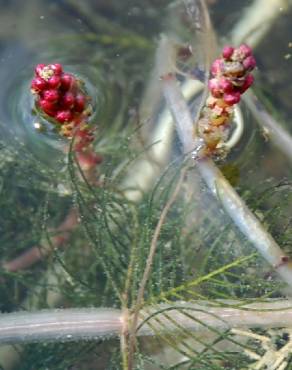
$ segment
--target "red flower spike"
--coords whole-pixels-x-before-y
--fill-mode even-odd
[[[51,77],[47,82],[50,88],[51,88],[55,89],[59,87],[61,83],[61,78],[58,76],[55,75]]]
[[[32,80],[31,85],[31,89],[35,92],[40,92],[45,90],[47,86],[47,84],[45,80],[39,77],[36,77]]]
[[[240,102],[241,96],[252,84],[254,80],[253,74],[248,73],[257,66],[255,59],[249,46],[243,44],[238,48],[234,48],[230,46],[224,46],[222,53],[222,57],[215,60],[211,68],[211,73],[213,77],[209,80],[208,85],[210,93],[200,117],[198,124],[197,132],[200,137],[205,142],[205,148],[201,151],[202,155],[225,155],[227,150],[225,143],[230,134],[230,130],[232,126],[232,117],[234,110],[234,105]]]
[[[101,161],[101,157],[94,154],[90,146],[94,138],[94,131],[88,125],[88,114],[83,113],[87,106],[87,98],[84,94],[81,84],[74,75],[67,73],[63,73],[63,69],[60,64],[56,63],[47,65],[41,64],[36,67],[35,76],[31,83],[32,91],[36,97],[36,104],[42,114],[46,114],[54,119],[52,123],[59,126],[59,134],[71,140],[75,134],[77,139],[74,143],[74,150],[78,153],[82,152],[81,159],[86,167],[90,168]]]
[[[71,121],[72,118],[72,114],[70,110],[61,110],[63,111],[58,111],[55,116],[56,120],[61,123],[67,122]]]
[[[227,60],[230,60],[234,51],[234,48],[231,46],[225,46],[223,49],[222,54],[223,58]]]
[[[59,94],[58,90],[54,89],[50,89],[45,91],[44,90],[43,97],[44,99],[50,102],[57,102],[59,99],[60,94]]]

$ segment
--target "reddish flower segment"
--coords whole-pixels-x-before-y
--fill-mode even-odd
[[[61,135],[70,139],[74,138],[73,150],[75,151],[79,164],[84,171],[89,171],[87,175],[90,178],[89,172],[98,164],[102,162],[102,157],[94,152],[91,144],[94,139],[94,130],[88,125],[88,120],[92,110],[90,103],[90,98],[85,94],[83,82],[71,74],[64,72],[62,65],[57,63],[47,65],[43,64],[38,64],[35,69],[35,76],[31,83],[31,92],[35,95],[36,99],[35,103],[40,113],[46,115],[55,126],[58,131]]]
[[[79,118],[80,114],[88,115],[89,111],[85,112],[86,109],[89,108],[88,99],[82,90],[82,83],[74,76],[67,73],[63,73],[63,69],[61,64],[56,63],[47,65],[41,64],[37,65],[35,69],[35,77],[32,81],[31,88],[32,93],[36,95],[36,105],[40,108],[48,115],[53,118],[56,122],[61,124],[72,121],[75,118]],[[81,98],[82,100],[82,104],[80,104]]]
[[[256,64],[255,58],[252,54],[252,49],[248,46],[243,44],[236,48],[229,46],[225,46],[222,51],[222,57],[215,60],[211,68],[211,73],[212,77],[209,81],[208,86],[210,93],[198,124],[198,135],[203,138],[206,145],[206,154],[219,154],[224,153],[224,145],[229,135],[231,122],[234,109],[233,106],[240,102],[241,96],[252,84],[254,80],[253,76],[250,72],[255,68]]]
[[[38,64],[35,69],[35,76],[31,83],[31,90],[36,98],[36,105],[40,112],[50,117],[51,122],[55,125],[61,135],[70,139],[75,136],[74,150],[79,153],[87,150],[94,137],[93,131],[88,124],[88,119],[91,113],[91,106],[89,103],[89,98],[84,91],[82,82],[72,74],[64,72],[62,65],[58,63],[52,64]],[[93,154],[91,152],[91,163],[92,159]]]

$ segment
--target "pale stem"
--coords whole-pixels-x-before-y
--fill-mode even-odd
[[[146,307],[139,312],[138,328],[137,336],[155,336],[158,331],[168,332],[176,331],[179,326],[192,331],[200,331],[205,330],[209,327],[220,330],[226,330],[236,328],[267,328],[292,327],[292,300],[270,300],[263,302],[257,302],[245,304],[241,301],[215,301],[211,303],[205,301],[189,302],[175,302],[171,304],[161,304],[150,307]],[[105,308],[93,309],[70,309],[48,310],[33,312],[23,312],[0,314],[0,344],[51,341],[58,342],[84,340],[97,340],[120,336],[125,329],[125,318],[120,310]],[[172,315],[173,323],[166,318],[167,313]],[[206,326],[201,324],[205,322]]]
[[[211,67],[212,61],[214,60],[217,53],[217,44],[216,35],[214,31],[208,10],[205,0],[184,0],[186,11],[192,23],[193,27],[198,29],[197,33],[200,40],[200,44],[202,45],[203,56],[203,60],[205,75],[205,82],[208,80],[209,75],[209,71]],[[200,98],[200,103],[197,109],[196,115],[194,119],[194,124],[196,125],[199,119],[201,111],[207,98],[209,93],[207,84],[206,83],[203,86],[202,96]]]
[[[183,169],[177,184],[170,198],[166,204],[162,211],[154,232],[153,237],[151,242],[147,259],[140,286],[138,292],[137,297],[134,308],[133,317],[131,324],[130,331],[129,350],[129,358],[128,369],[132,369],[134,351],[136,334],[136,330],[138,319],[140,309],[143,302],[145,289],[151,272],[153,261],[157,248],[157,244],[162,227],[165,221],[167,215],[171,207],[175,201],[177,197],[181,187],[186,170],[187,169]]]
[[[246,304],[239,307],[240,301],[223,301],[213,301],[213,303],[201,301],[193,302],[174,302],[171,304],[160,304],[153,307],[147,307],[140,311],[140,326],[137,335],[154,335],[162,331],[177,331],[178,325],[190,331],[203,331],[208,329],[207,327],[220,330],[226,330],[236,328],[267,328],[292,327],[292,300],[272,300],[265,302],[258,302]],[[166,314],[171,315],[173,323],[167,319]]]
[[[258,99],[255,94],[249,91],[243,97],[245,102],[249,109],[252,113],[260,126],[263,130],[264,136],[269,140],[288,158],[291,163],[292,161],[292,138],[290,134],[269,114],[261,103]]]
[[[84,339],[101,339],[108,336],[114,335],[116,336],[120,334],[122,330],[122,326],[121,311],[112,309],[67,309],[65,310],[52,310],[33,312],[22,312],[0,315],[0,343],[11,343],[41,341],[60,341]]]
[[[225,178],[210,158],[196,161],[197,167],[202,177],[211,191],[220,201],[226,211],[239,229],[245,236],[267,261],[274,267],[285,282],[292,287],[292,267],[290,263],[282,263],[286,258],[284,253],[270,234],[265,229],[258,220],[247,207],[244,202]],[[198,139],[194,139],[190,134],[193,124],[192,117],[175,79],[166,78],[162,81],[163,89],[167,103],[176,123],[178,134],[183,145],[183,149],[185,153],[190,152],[196,148]]]
[[[274,267],[283,280],[290,286],[292,286],[292,268],[291,263],[283,262],[286,258],[284,252],[273,238],[267,231],[261,223],[248,208],[247,206],[215,165],[211,159],[205,159],[198,162],[198,167],[201,174],[213,194],[219,198],[224,209],[229,215],[240,230],[265,259],[270,264]]]
[[[284,0],[256,0],[244,10],[240,17],[240,21],[236,25],[230,33],[229,38],[232,44],[238,45],[243,42],[247,43],[252,47],[260,43],[261,41],[266,35],[270,30],[272,25],[278,17],[283,16],[288,8],[291,4],[291,2]]]
[[[59,263],[55,263],[50,265],[44,274],[39,280],[38,284],[31,290],[29,292],[25,299],[21,303],[21,307],[26,310],[31,310],[39,305],[40,297],[46,302],[47,306],[52,308],[60,305],[60,303],[62,298],[61,291],[55,287],[57,287],[66,280],[66,273],[63,268]],[[4,345],[0,347],[0,364],[5,370],[9,370],[17,368],[16,364],[19,362],[23,348],[21,345],[16,346],[14,345]],[[47,288],[44,296],[43,288],[45,285]],[[13,315],[14,313],[8,314]],[[1,313],[0,316],[1,319]]]

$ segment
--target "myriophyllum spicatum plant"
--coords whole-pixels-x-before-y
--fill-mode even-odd
[[[94,126],[90,121],[92,114],[93,108],[91,103],[92,99],[88,96],[85,83],[78,77],[70,73],[65,72],[62,65],[58,63],[50,64],[38,64],[35,68],[35,75],[31,82],[31,91],[35,99],[34,103],[37,113],[44,119],[51,124],[60,137],[64,139],[64,151],[68,152],[70,147],[78,163],[85,179],[90,182],[97,183],[96,166],[103,161],[102,156],[94,152],[92,144],[94,140],[96,131]],[[12,260],[4,263],[3,266],[7,271],[17,271],[28,267],[51,253],[51,248],[46,248],[43,246],[35,246]],[[74,229],[78,222],[77,213],[74,207],[56,230],[59,234],[54,236],[52,240],[54,247],[57,248],[66,243],[70,235],[70,231]]]
[[[134,369],[134,356],[136,345],[136,337],[140,335],[156,335],[158,326],[150,322],[152,314],[161,327],[159,332],[183,330],[185,335],[211,327],[220,330],[227,330],[240,327],[267,327],[281,324],[284,316],[291,315],[290,302],[270,302],[267,307],[256,303],[251,306],[260,311],[263,307],[270,309],[276,308],[275,312],[266,310],[264,314],[247,310],[210,305],[206,302],[188,302],[187,313],[185,303],[174,287],[175,307],[169,302],[163,299],[165,292],[157,302],[163,302],[156,306],[150,300],[151,307],[147,307],[143,300],[150,274],[160,228],[169,209],[176,196],[173,195],[171,201],[166,204],[155,231],[138,296],[134,305],[125,304],[122,310],[101,309],[71,309],[30,313],[10,314],[0,317],[0,343],[11,342],[45,340],[73,340],[102,338],[106,335],[120,336],[125,344],[121,346],[123,352],[130,352],[124,356],[124,369]],[[253,82],[253,77],[250,72],[254,69],[256,64],[250,48],[244,44],[237,48],[228,46],[223,49],[222,56],[213,63],[211,71],[212,76],[208,85],[210,93],[194,131],[204,143],[197,165],[207,183],[218,184],[210,186],[220,195],[226,186],[216,168],[212,163],[210,156],[227,154],[224,145],[231,132],[234,107],[240,100],[241,96]],[[85,85],[78,77],[63,71],[61,64],[37,65],[31,87],[35,100],[35,106],[40,115],[51,123],[59,134],[71,142],[71,148],[82,167],[93,168],[99,157],[93,150],[94,131],[90,123],[90,119],[92,108],[90,99],[87,95]],[[178,86],[174,79],[163,79],[164,92],[177,124],[193,127],[193,121],[187,106],[176,90]],[[272,264],[281,260],[281,251],[272,241],[262,238],[260,242],[269,243],[265,257]],[[257,223],[240,202],[234,211],[240,209],[252,224]],[[229,187],[220,198],[223,204],[231,192]],[[77,223],[69,219],[70,231]],[[258,226],[258,235],[266,235]],[[229,202],[233,208],[237,198]],[[268,259],[270,251],[277,253],[272,254],[273,259]],[[187,284],[180,288],[182,292],[187,288]],[[181,142],[187,142],[183,136]],[[283,314],[282,308],[288,309]],[[180,183],[177,187],[177,193],[180,188]],[[251,225],[247,225],[250,231]],[[227,306],[231,302],[226,301]],[[162,314],[166,311],[167,315]]]

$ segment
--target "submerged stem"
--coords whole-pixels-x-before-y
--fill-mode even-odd
[[[248,91],[244,97],[244,100],[253,115],[263,130],[267,137],[288,159],[292,164],[292,137],[266,110],[254,93]]]
[[[197,161],[197,167],[202,177],[213,194],[218,197],[226,211],[243,234],[270,264],[274,267],[285,282],[292,287],[292,266],[288,263],[282,263],[285,258],[285,254],[273,238],[265,229],[257,218],[251,212],[240,197],[226,179],[210,158],[207,158]],[[168,106],[171,111],[178,129],[178,134],[183,145],[184,152],[187,153],[194,149],[196,145],[196,138],[190,136],[190,131],[193,124],[191,115],[186,103],[174,78],[165,78],[163,81],[163,89]]]
[[[159,331],[173,331],[177,330],[177,325],[192,331],[201,331],[211,327],[213,329],[226,330],[234,328],[261,328],[292,327],[292,300],[271,300],[264,302],[259,302],[244,304],[239,301],[228,301],[222,300],[211,302],[202,301],[192,302],[173,302],[173,304],[160,304],[153,307],[147,307],[140,312],[141,325],[137,335],[155,335]],[[171,312],[173,325],[164,315]],[[185,315],[186,312],[191,313],[191,316]]]
[[[22,312],[0,315],[0,343],[11,343],[41,341],[60,341],[84,339],[101,339],[108,336],[114,335],[116,336],[120,334],[122,330],[122,320],[120,311],[113,309],[67,309],[65,310],[49,310],[34,312]]]
[[[136,333],[136,329],[138,321],[139,312],[141,308],[141,304],[143,303],[144,295],[146,286],[150,275],[154,257],[156,252],[158,239],[163,225],[165,221],[167,215],[171,207],[175,201],[177,197],[183,181],[186,170],[187,169],[183,169],[177,184],[170,198],[166,204],[162,211],[154,232],[149,251],[141,283],[138,291],[137,298],[134,308],[133,319],[131,325],[130,335],[129,342],[129,361],[128,368],[131,369],[133,358],[134,349]]]
[[[202,47],[203,53],[203,60],[205,75],[205,82],[207,81],[211,64],[215,57],[216,49],[217,45],[216,41],[216,37],[205,0],[184,0],[185,7],[188,15],[192,23],[193,27],[197,28],[199,39],[200,37],[200,43],[204,46]],[[202,95],[200,99],[200,104],[197,111],[196,116],[194,120],[194,125],[197,125],[200,115],[209,92],[207,85],[205,83]]]
[[[277,300],[249,303],[245,304],[241,301],[226,301],[222,300],[209,303],[205,301],[189,302],[174,302],[170,304],[163,304],[147,307],[140,311],[138,319],[139,328],[137,336],[150,336],[157,335],[155,326],[159,321],[159,331],[167,332],[176,331],[178,325],[186,329],[196,331],[204,330],[210,327],[222,330],[237,328],[250,328],[254,327],[263,328],[292,327],[292,300]],[[108,308],[98,309],[74,309],[48,310],[33,312],[24,312],[0,314],[0,344],[11,343],[50,341],[58,342],[84,340],[99,340],[109,336],[119,337],[124,329],[124,318],[122,311]],[[173,324],[164,316],[166,312],[171,312]],[[192,313],[192,318],[184,314],[188,311]],[[156,324],[150,323],[153,318]],[[205,323],[206,327],[201,324]]]

